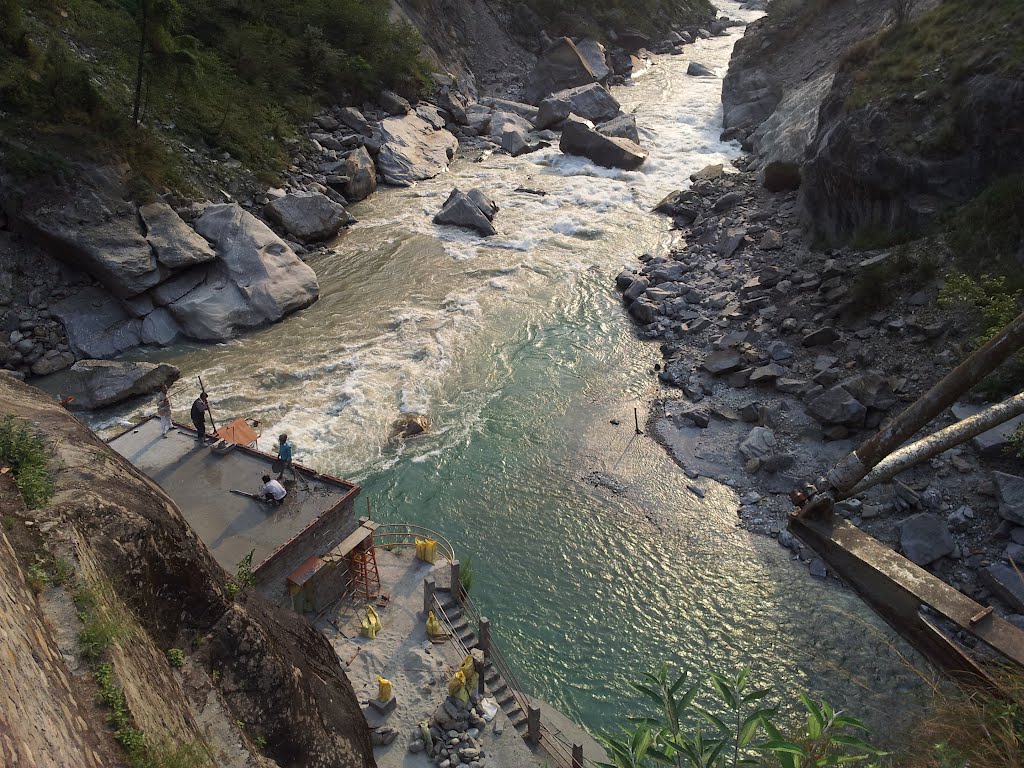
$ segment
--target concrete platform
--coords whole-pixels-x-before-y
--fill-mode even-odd
[[[177,504],[189,524],[208,547],[218,562],[230,573],[235,573],[238,562],[254,550],[252,563],[255,567],[357,491],[357,486],[332,478],[304,473],[297,482],[284,477],[288,495],[281,507],[270,505],[229,492],[235,488],[253,493],[262,485],[261,476],[270,473],[274,457],[255,450],[238,447],[224,455],[217,455],[207,446],[198,446],[195,431],[178,425],[164,439],[161,435],[159,419],[152,417],[109,441],[109,445],[160,485]]]

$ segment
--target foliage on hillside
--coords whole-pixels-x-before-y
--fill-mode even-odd
[[[714,17],[717,12],[708,0],[526,0],[526,5],[540,17],[548,31],[555,34],[576,35],[588,33],[601,38],[606,30],[636,29],[649,34],[664,33],[674,24],[683,25],[693,25]],[[589,30],[580,29],[588,22],[596,28]]]
[[[106,155],[128,147],[143,156],[134,158],[145,172],[166,173],[173,164],[155,133],[182,132],[186,141],[227,152],[254,168],[272,168],[282,160],[282,142],[318,102],[365,96],[382,85],[410,94],[426,82],[427,66],[419,56],[421,42],[412,27],[389,20],[389,0],[4,0],[0,2],[0,130],[8,141],[7,162],[18,137],[29,137],[34,148],[44,136],[59,150],[92,150]],[[148,130],[136,131],[132,115],[137,100],[141,122]],[[140,57],[143,78],[137,81]]]
[[[990,0],[980,3],[970,0],[944,0],[931,10],[905,24],[894,25],[856,46],[847,55],[848,62],[855,67],[854,86],[846,101],[847,108],[853,110],[868,104],[900,104],[907,113],[903,135],[893,136],[894,140],[906,144],[907,149],[939,154],[956,153],[960,148],[956,117],[965,94],[967,81],[974,75],[983,74],[1014,78],[1024,77],[1024,4],[1016,0]],[[913,119],[918,112],[927,120]]]

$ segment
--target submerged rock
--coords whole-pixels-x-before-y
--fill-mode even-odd
[[[425,433],[429,428],[429,418],[421,414],[409,414],[402,417],[394,426],[395,436],[405,439]]]
[[[473,189],[467,194],[456,188],[453,189],[440,212],[433,219],[434,224],[444,224],[473,229],[485,237],[497,233],[491,222],[498,209],[497,205],[479,189]]]
[[[632,141],[623,138],[606,136],[598,132],[590,122],[571,115],[566,120],[559,146],[563,153],[583,156],[602,166],[634,170],[644,163],[648,153]]]

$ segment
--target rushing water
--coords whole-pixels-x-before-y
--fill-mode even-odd
[[[188,376],[202,373],[216,414],[261,417],[265,434],[291,433],[301,462],[361,482],[377,518],[423,524],[448,536],[463,559],[472,558],[475,594],[526,685],[595,731],[611,729],[634,709],[628,682],[664,661],[730,670],[749,663],[759,680],[821,693],[889,733],[916,684],[881,625],[850,592],[814,579],[777,544],[736,528],[734,492],[704,479],[705,499],[699,499],[659,446],[633,431],[633,411],[657,393],[657,345],[637,341],[612,284],[615,273],[642,253],[664,249],[671,241],[667,219],[647,213],[660,198],[708,163],[729,162],[739,148],[719,142],[721,80],[686,77],[686,57],[663,57],[633,85],[614,90],[626,111],[635,111],[650,158],[639,172],[608,170],[551,149],[514,159],[496,154],[479,163],[457,162],[446,175],[408,190],[383,190],[353,209],[361,223],[339,240],[333,253],[311,259],[322,289],[319,303],[275,326],[221,346],[181,345],[158,356],[181,367],[186,378],[174,404],[182,420],[194,394]],[[430,223],[454,184],[488,190],[499,202],[498,236],[486,240]],[[724,73],[735,36],[695,43],[692,57]],[[394,420],[412,411],[430,416],[430,433],[402,444],[391,437]],[[134,415],[121,411],[95,423],[101,428]],[[521,185],[546,191],[544,197],[514,192]]]

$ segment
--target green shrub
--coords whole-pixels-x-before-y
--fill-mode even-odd
[[[42,438],[31,429],[26,423],[15,420],[12,416],[8,416],[0,422],[0,463],[9,465],[14,472],[15,480],[24,501],[28,508],[33,509],[44,506],[53,495],[54,489],[51,475],[47,467],[48,453]]]
[[[39,595],[46,587],[50,585],[50,579],[45,567],[45,565],[41,559],[37,558],[26,568],[26,579],[29,586],[35,595]]]
[[[180,668],[184,665],[185,659],[184,652],[180,649],[176,648],[172,648],[167,650],[166,654],[168,661],[173,668]]]
[[[939,296],[940,305],[950,308],[958,308],[966,310],[973,320],[979,324],[981,332],[977,342],[982,343],[993,337],[996,333],[1009,323],[1020,313],[1019,307],[1022,291],[1008,288],[1006,277],[983,274],[976,280],[967,274],[952,273],[946,277],[946,282]]]
[[[459,578],[460,584],[463,592],[468,594],[473,586],[474,580],[474,575],[471,557],[468,557],[460,563]]]
[[[1024,288],[1024,266],[1017,261],[1024,245],[1024,175],[1012,175],[998,180],[972,201],[946,217],[946,240],[959,267],[969,274],[977,275],[983,272],[1005,276],[1011,287]]]

